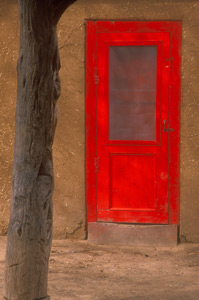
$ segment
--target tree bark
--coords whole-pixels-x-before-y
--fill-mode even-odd
[[[76,0],[19,0],[20,28],[20,49],[17,69],[18,73],[18,84],[15,129],[15,141],[12,188],[12,195],[10,219],[8,230],[5,271],[5,300],[20,300],[51,299],[47,295],[47,287],[48,265],[52,239],[52,221],[53,213],[52,209],[53,177],[52,147],[57,119],[57,100],[60,94],[60,85],[59,74],[60,64],[56,31],[57,22],[66,8]]]

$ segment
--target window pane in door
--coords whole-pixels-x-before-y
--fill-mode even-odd
[[[157,62],[157,46],[111,46],[109,49],[109,140],[156,140],[156,84]]]

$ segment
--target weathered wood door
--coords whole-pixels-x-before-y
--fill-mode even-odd
[[[88,221],[143,223],[161,224],[178,223],[179,158],[179,111],[180,89],[180,58],[179,51],[180,47],[181,27],[180,22],[99,22],[87,21],[87,153],[87,187]]]

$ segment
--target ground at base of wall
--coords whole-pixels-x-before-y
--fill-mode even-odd
[[[199,291],[198,286],[199,262],[199,244],[180,244],[179,246],[171,248],[147,248],[111,246],[103,246],[89,245],[87,241],[78,241],[61,240],[57,241],[53,241],[53,244],[50,261],[49,278],[49,293],[52,300],[156,300],[198,300]],[[0,237],[0,294],[3,295],[3,276],[5,247],[6,237]]]

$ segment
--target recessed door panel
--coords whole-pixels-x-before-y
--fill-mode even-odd
[[[117,154],[115,155],[110,155],[110,193],[111,191],[110,200],[110,209],[117,209],[148,210],[156,210],[156,159],[155,155],[141,155],[133,154],[125,155]]]

